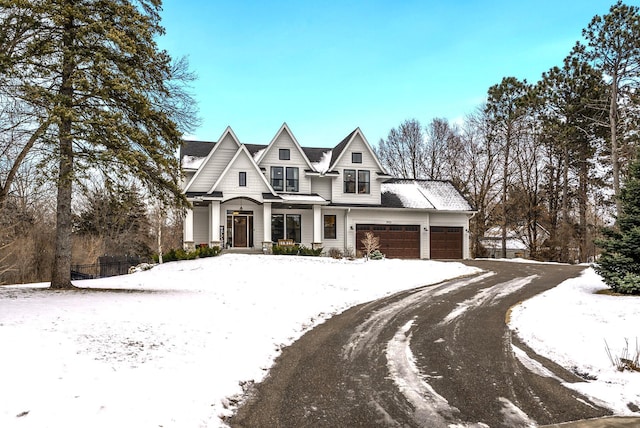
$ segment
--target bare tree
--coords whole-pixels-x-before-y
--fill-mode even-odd
[[[385,140],[380,140],[376,152],[382,164],[387,170],[391,174],[397,177],[414,179],[419,178],[424,178],[425,140],[422,126],[418,120],[414,119],[404,121],[398,128],[392,128]]]

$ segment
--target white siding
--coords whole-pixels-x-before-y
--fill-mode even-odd
[[[293,167],[297,167],[299,176],[299,189],[297,193],[306,194],[311,193],[311,180],[305,177],[305,170],[310,168],[302,154],[287,131],[283,130],[278,136],[274,143],[266,153],[266,156],[261,161],[259,166],[265,169],[265,175],[270,183],[271,177],[271,166]],[[279,160],[279,149],[289,149],[290,153],[290,160]]]
[[[338,203],[367,204],[380,204],[381,198],[380,187],[381,183],[377,178],[380,171],[376,162],[366,144],[359,135],[356,135],[353,140],[342,154],[341,158],[334,169],[341,174],[332,183],[332,188],[333,202]],[[370,172],[370,194],[344,193],[344,169],[367,170]],[[362,163],[352,163],[352,152],[362,153]]]
[[[262,249],[263,231],[264,233],[263,220],[263,206],[244,199],[235,199],[235,200],[223,203],[220,206],[220,213],[221,223],[225,228],[225,243],[229,236],[229,232],[226,228],[227,224],[227,211],[253,211],[253,248]]]
[[[228,200],[236,197],[243,196],[249,197],[259,201],[262,201],[262,193],[269,191],[260,174],[256,169],[253,162],[245,152],[241,152],[224,176],[218,185],[215,190],[223,192],[224,199]],[[243,187],[239,186],[239,172],[246,172],[247,180],[247,186]]]
[[[320,177],[311,177],[311,193],[316,193],[321,196],[326,200],[331,201],[332,191],[332,181],[338,178]]]
[[[323,222],[322,227],[323,228],[322,245],[325,254],[332,248],[336,248],[342,251],[345,251],[344,236],[345,238],[344,218],[346,210],[324,209],[322,211],[322,217],[321,221]],[[329,239],[325,238],[324,233],[324,215],[336,215],[336,239]]]
[[[223,140],[217,143],[218,147],[211,150],[216,150],[207,163],[202,165],[198,176],[191,186],[188,190],[192,192],[205,192],[209,191],[231,159],[232,159],[239,147],[228,133]]]
[[[194,225],[193,229],[194,245],[205,244],[209,245],[209,212],[207,206],[197,206],[193,208],[193,223]]]

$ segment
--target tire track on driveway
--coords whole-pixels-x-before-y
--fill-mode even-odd
[[[601,416],[611,413],[561,384],[583,380],[553,363],[538,356],[514,337],[505,322],[505,316],[511,306],[579,274],[582,268],[573,266],[521,264],[484,261],[467,262],[486,270],[484,274],[408,291],[355,307],[336,316],[306,334],[283,352],[263,383],[257,385],[229,423],[238,427],[303,427],[307,426],[322,427],[526,427]]]

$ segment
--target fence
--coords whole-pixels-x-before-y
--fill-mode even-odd
[[[138,257],[122,256],[103,256],[98,258],[98,262],[93,264],[76,264],[71,266],[71,276],[72,280],[87,279],[101,278],[127,274],[130,267],[140,263],[144,260]]]

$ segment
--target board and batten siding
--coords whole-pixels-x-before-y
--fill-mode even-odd
[[[209,208],[206,206],[197,206],[193,208],[193,225],[194,223],[193,233],[194,245],[204,244],[209,244]]]
[[[356,135],[351,143],[343,153],[338,163],[334,169],[339,171],[340,175],[332,183],[332,201],[336,203],[363,204],[380,204],[381,200],[381,192],[380,194],[381,182],[377,178],[380,171],[376,162],[366,144],[359,135]],[[367,170],[370,172],[370,194],[358,194],[356,185],[356,193],[344,193],[344,169]],[[362,163],[352,163],[352,153],[362,153]]]
[[[332,191],[332,181],[336,180],[336,178],[322,177],[311,177],[311,192],[319,195],[328,201],[331,201]]]
[[[220,146],[211,150],[215,150],[212,156],[207,163],[203,163],[197,177],[189,189],[190,192],[208,192],[213,184],[217,181],[220,175],[238,150],[239,147],[228,133],[223,140],[216,144]]]
[[[260,162],[260,167],[264,168],[267,179],[271,182],[271,166],[292,167],[298,167],[299,188],[297,193],[306,194],[311,192],[311,183],[309,178],[305,177],[305,170],[309,168],[302,154],[287,131],[283,130],[278,136],[274,143],[266,153],[265,157]],[[289,149],[290,155],[290,160],[279,160],[279,149]],[[286,180],[286,171],[285,178]]]

